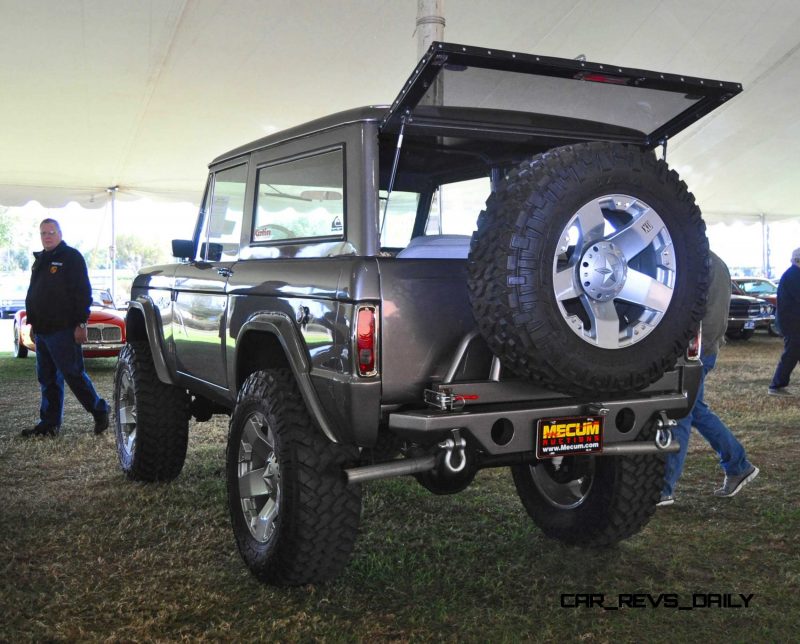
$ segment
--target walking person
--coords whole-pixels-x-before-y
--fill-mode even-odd
[[[800,248],[796,248],[792,253],[790,266],[783,274],[779,282],[777,296],[776,325],[783,335],[784,343],[784,348],[768,390],[769,395],[790,397],[796,395],[787,388],[792,371],[800,359]]]
[[[731,277],[726,264],[715,254],[711,252],[710,281],[706,313],[702,322],[702,339],[701,360],[703,368],[697,399],[689,415],[680,420],[673,430],[673,436],[680,444],[680,452],[668,453],[664,483],[659,506],[673,505],[675,487],[683,471],[692,425],[703,436],[720,457],[720,464],[725,474],[722,487],[714,491],[714,495],[720,497],[733,497],[748,483],[757,477],[760,470],[748,461],[744,448],[725,424],[708,406],[704,400],[704,389],[705,377],[714,367],[726,331],[731,291]]]
[[[57,220],[47,218],[40,223],[40,234],[43,250],[34,253],[35,259],[26,300],[26,313],[36,347],[36,370],[41,392],[40,419],[38,424],[21,432],[22,437],[41,436],[58,436],[63,416],[64,382],[68,384],[80,403],[94,417],[94,433],[99,434],[109,425],[109,407],[105,400],[99,397],[89,377],[85,371],[81,344],[87,341],[87,325],[92,297],[86,264],[79,251],[67,245],[62,239],[62,233]]]

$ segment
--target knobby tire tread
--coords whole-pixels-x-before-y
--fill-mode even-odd
[[[475,317],[483,337],[505,368],[542,386],[577,395],[624,392],[644,388],[672,368],[696,332],[705,310],[705,298],[708,286],[708,244],[701,214],[685,184],[664,162],[628,146],[592,143],[567,146],[537,156],[517,166],[488,200],[470,244],[468,287]],[[686,238],[684,274],[678,277],[682,291],[670,317],[675,323],[664,321],[642,344],[616,350],[578,345],[561,317],[553,296],[552,271],[540,263],[543,256],[552,259],[556,241],[566,220],[558,220],[560,203],[574,191],[593,191],[598,196],[605,193],[604,180],[618,171],[630,178],[633,195],[639,190],[637,183],[652,185],[670,197],[683,216],[681,226]],[[608,192],[621,189],[618,178]]]
[[[120,353],[117,370],[128,368],[131,372],[135,388],[137,414],[136,429],[136,444],[132,460],[125,474],[132,480],[152,482],[173,480],[180,474],[185,461],[188,442],[189,411],[188,407],[189,399],[185,391],[175,386],[163,383],[158,379],[148,342],[134,341],[128,343]]]
[[[664,456],[656,454],[640,454],[629,456],[596,457],[598,467],[605,468],[601,475],[596,473],[591,493],[582,507],[566,510],[554,510],[540,495],[530,476],[529,466],[514,466],[511,470],[520,499],[529,515],[547,536],[572,545],[591,547],[608,547],[636,534],[644,528],[654,514],[663,484],[665,465]],[[652,441],[654,428],[652,424],[638,436],[637,441]]]
[[[361,509],[361,486],[346,484],[343,468],[358,461],[358,450],[353,446],[331,443],[316,427],[310,417],[291,371],[285,368],[253,373],[245,382],[238,396],[237,407],[231,418],[231,438],[228,445],[229,495],[234,530],[241,555],[255,576],[264,582],[282,586],[295,586],[326,581],[340,574],[349,561],[358,534]],[[242,513],[234,504],[239,492],[232,490],[231,459],[237,459],[238,438],[233,430],[235,423],[242,421],[237,412],[252,409],[251,405],[261,405],[275,432],[279,434],[281,477],[284,488],[277,539],[266,551],[253,541],[247,529],[237,528],[237,513]]]

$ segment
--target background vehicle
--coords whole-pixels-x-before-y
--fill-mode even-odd
[[[82,346],[84,357],[91,358],[117,356],[126,343],[126,333],[124,312],[118,311],[115,307],[110,292],[102,289],[92,289],[93,300],[87,325],[88,335],[88,342]],[[31,335],[31,328],[28,322],[24,308],[15,314],[13,327],[14,339],[14,355],[18,358],[26,358],[29,351],[35,351],[35,344]]]
[[[16,312],[24,308],[27,291],[27,284],[23,284],[18,282],[10,281],[0,284],[0,318],[13,317]]]
[[[774,306],[763,299],[745,295],[736,282],[732,279],[731,290],[732,290],[726,336],[731,339],[740,340],[748,340],[754,333],[757,328],[768,330],[774,325]]]
[[[435,42],[390,108],[358,108],[323,118],[242,146],[214,159],[193,240],[174,240],[173,253],[181,263],[144,268],[134,281],[127,318],[129,342],[120,357],[115,378],[115,426],[120,467],[131,480],[170,480],[179,474],[185,458],[189,416],[205,421],[215,413],[231,414],[226,469],[232,529],[242,558],[259,580],[286,585],[320,582],[337,574],[346,563],[358,533],[362,482],[407,474],[436,495],[466,489],[480,468],[509,466],[526,512],[549,537],[593,548],[614,543],[639,531],[655,510],[663,478],[663,453],[671,449],[669,427],[694,403],[701,371],[695,356],[685,356],[703,315],[708,247],[701,215],[685,185],[651,150],[742,90],[735,84]]]
[[[750,277],[737,277],[732,280],[736,284],[743,294],[762,299],[770,303],[773,308],[773,316],[777,308],[777,284],[771,280],[766,278]],[[770,335],[775,336],[783,335],[777,330],[774,319],[767,322],[766,327]]]

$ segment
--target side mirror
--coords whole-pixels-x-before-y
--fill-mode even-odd
[[[182,259],[192,259],[194,255],[194,242],[191,240],[184,240],[172,240],[172,255],[177,258]]]
[[[209,262],[218,262],[222,259],[223,248],[222,244],[213,242],[207,243],[204,242],[201,246],[201,252],[200,256],[202,260]]]

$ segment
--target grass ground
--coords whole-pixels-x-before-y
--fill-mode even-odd
[[[330,584],[285,590],[262,586],[250,576],[238,556],[228,523],[223,472],[226,417],[192,426],[187,460],[181,476],[171,484],[145,485],[125,481],[117,465],[113,434],[93,436],[90,419],[69,394],[62,436],[56,440],[22,440],[17,433],[36,420],[38,398],[33,359],[19,360],[0,352],[0,641],[357,641],[464,641],[695,642],[796,641],[800,620],[797,598],[800,587],[800,407],[797,402],[767,398],[764,391],[780,351],[780,340],[757,335],[752,341],[728,344],[707,384],[707,400],[731,426],[762,473],[754,483],[733,499],[717,499],[711,493],[723,476],[709,447],[695,434],[675,506],[660,509],[642,533],[609,550],[579,550],[545,539],[523,512],[506,469],[481,472],[468,490],[455,496],[433,496],[407,478],[366,485],[361,532],[352,561],[341,577]],[[114,360],[90,360],[90,373],[102,395],[111,396]],[[635,604],[620,610],[574,606],[574,595],[603,594],[606,605]],[[739,606],[749,594],[748,607],[699,607],[727,594]]]

